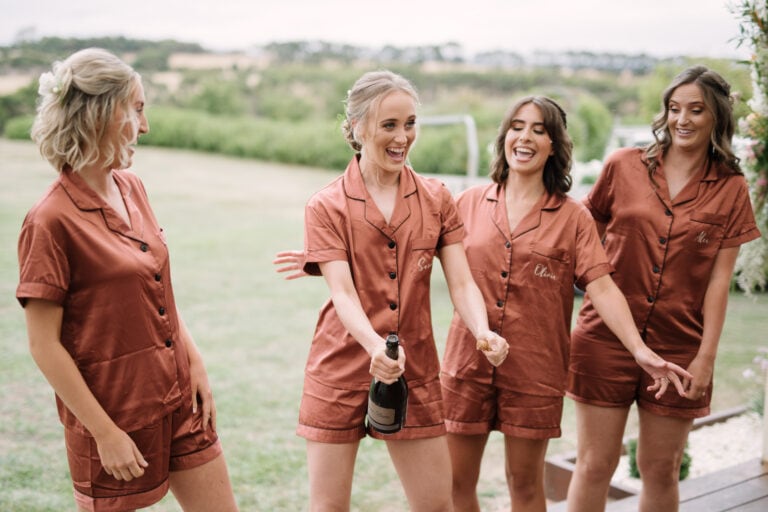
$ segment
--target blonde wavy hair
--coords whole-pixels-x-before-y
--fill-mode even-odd
[[[345,118],[342,123],[341,129],[346,141],[357,154],[362,150],[362,144],[360,138],[360,127],[365,126],[368,121],[370,112],[374,110],[385,96],[391,92],[396,91],[404,92],[413,98],[414,102],[418,105],[419,101],[418,95],[414,87],[406,78],[387,70],[366,72],[357,80],[348,92],[345,102]]]
[[[141,80],[140,75],[127,64],[108,51],[97,48],[88,48],[74,53],[63,61],[54,62],[52,71],[41,74],[37,114],[31,130],[31,138],[37,145],[41,154],[58,171],[62,171],[67,165],[76,171],[97,163],[117,168],[123,168],[130,158],[127,152],[127,145],[130,141],[120,144],[104,138],[117,111],[123,112],[123,118],[116,120],[124,125],[138,123],[136,116],[130,115],[129,100],[134,89]]]

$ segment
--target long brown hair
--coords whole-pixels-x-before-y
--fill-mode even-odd
[[[734,174],[742,174],[738,157],[734,154],[731,143],[735,128],[733,112],[733,100],[730,93],[730,85],[716,72],[702,65],[698,65],[687,68],[675,77],[662,95],[662,111],[655,117],[651,127],[655,140],[645,148],[645,158],[651,180],[662,158],[672,143],[671,135],[668,124],[669,104],[672,95],[679,86],[693,83],[699,87],[707,109],[712,113],[714,122],[708,150],[709,163],[714,163]]]

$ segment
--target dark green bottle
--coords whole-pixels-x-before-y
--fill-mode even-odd
[[[408,388],[405,378],[401,375],[394,384],[386,384],[373,379],[370,385],[367,416],[369,427],[383,434],[390,434],[400,431],[404,426],[406,417]],[[397,335],[391,333],[386,340],[386,355],[393,360],[398,360],[399,340]]]

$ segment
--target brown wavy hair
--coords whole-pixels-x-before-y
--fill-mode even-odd
[[[553,154],[549,156],[545,164],[543,175],[543,181],[548,194],[566,195],[572,185],[571,169],[573,144],[567,130],[567,117],[565,112],[553,99],[543,96],[527,96],[520,99],[509,109],[500,126],[494,145],[494,156],[490,168],[490,177],[495,183],[500,184],[507,180],[509,172],[509,167],[505,154],[505,141],[507,133],[511,127],[514,116],[520,108],[529,103],[536,105],[541,111],[544,123],[544,127],[552,142]]]
[[[702,65],[698,65],[687,68],[675,77],[662,95],[662,111],[655,117],[651,126],[655,140],[645,148],[645,158],[651,179],[661,159],[672,143],[671,135],[668,124],[669,106],[670,98],[677,88],[683,85],[694,84],[699,87],[706,107],[712,114],[714,122],[707,154],[710,162],[716,164],[734,174],[742,174],[739,163],[740,159],[733,153],[732,140],[735,128],[735,122],[733,112],[733,101],[730,84],[718,73]]]

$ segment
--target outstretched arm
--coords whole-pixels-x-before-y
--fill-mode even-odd
[[[362,306],[353,280],[348,262],[344,261],[331,261],[319,264],[320,270],[326,281],[330,290],[332,301],[341,322],[355,340],[364,348],[371,358],[370,372],[372,376],[381,381],[388,384],[395,382],[404,371],[406,355],[404,345],[398,352],[398,360],[394,361],[386,355],[385,341],[374,329]]]
[[[106,472],[118,480],[129,481],[144,474],[144,470],[148,465],[131,438],[115,424],[96,399],[85,381],[71,356],[60,342],[63,308],[54,302],[37,299],[29,299],[24,307],[31,355],[57,395],[94,437],[101,462]],[[120,385],[141,385],[138,383],[120,383]]]
[[[439,251],[440,260],[444,270],[452,302],[457,311],[468,328],[476,338],[477,348],[481,350],[492,365],[499,366],[507,356],[509,348],[507,341],[503,338],[489,329],[487,313],[483,297],[471,274],[462,242],[445,246]]]
[[[654,378],[654,384],[648,387],[648,391],[657,391],[655,396],[658,400],[666,391],[671,381],[681,396],[686,396],[687,383],[694,377],[684,369],[673,363],[667,362],[649,348],[644,342],[638,332],[625,297],[609,275],[605,275],[587,284],[586,290],[598,313],[606,324],[633,356],[640,367]]]

